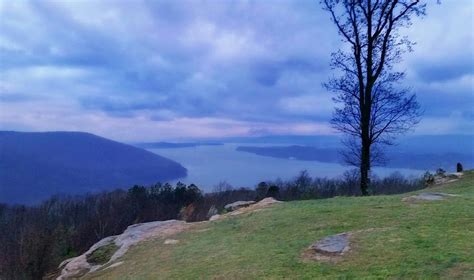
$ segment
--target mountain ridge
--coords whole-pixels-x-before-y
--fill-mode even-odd
[[[28,132],[0,131],[0,202],[9,203],[34,203],[55,194],[73,194],[127,187],[136,184],[148,184],[180,178],[187,176],[187,170],[177,162],[142,149],[85,132]]]

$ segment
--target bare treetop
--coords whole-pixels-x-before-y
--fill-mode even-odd
[[[417,0],[323,0],[322,3],[325,10],[329,12],[331,19],[336,26],[343,42],[350,48],[340,49],[332,54],[332,68],[338,70],[341,75],[331,78],[325,85],[328,90],[335,92],[334,101],[341,106],[336,107],[332,121],[333,127],[349,136],[346,142],[348,148],[344,155],[347,163],[361,167],[361,186],[363,193],[367,193],[368,181],[368,174],[371,164],[381,161],[382,155],[380,148],[376,144],[392,144],[396,135],[407,131],[419,121],[420,110],[415,95],[410,93],[410,88],[400,86],[399,82],[404,76],[404,72],[393,71],[393,66],[400,61],[403,53],[412,50],[413,43],[406,37],[400,34],[401,29],[409,27],[413,16],[424,16],[426,5]]]

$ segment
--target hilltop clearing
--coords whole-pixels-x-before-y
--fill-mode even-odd
[[[119,265],[110,264],[103,269],[86,275],[86,279],[260,279],[264,278],[271,279],[371,278],[412,278],[470,279],[474,277],[474,203],[474,173],[468,170],[460,180],[417,192],[400,195],[363,197],[338,197],[330,199],[288,202],[255,211],[243,211],[238,215],[229,214],[224,218],[211,222],[198,223],[190,229],[165,238],[153,238],[131,247],[127,253],[118,259]],[[323,238],[345,233],[349,247],[336,257],[324,260],[307,257],[308,250],[318,241],[329,242]],[[443,199],[414,201],[403,199],[420,193],[443,193]]]

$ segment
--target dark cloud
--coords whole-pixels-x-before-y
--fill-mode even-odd
[[[330,95],[320,86],[331,74],[329,67],[330,53],[341,46],[335,28],[317,2],[312,0],[296,1],[279,0],[271,1],[108,1],[0,1],[0,83],[0,106],[10,127],[16,120],[19,127],[45,127],[57,117],[59,125],[64,109],[73,110],[74,121],[81,122],[81,116],[117,117],[119,123],[136,118],[150,126],[157,122],[175,121],[181,124],[195,123],[208,124],[218,127],[235,126],[235,133],[272,133],[279,124],[291,126],[284,131],[307,131],[320,128],[320,124],[327,125],[332,105]],[[400,66],[414,74],[405,82],[417,92],[428,117],[443,117],[461,111],[461,117],[471,122],[473,72],[472,61],[472,35],[464,20],[470,15],[461,13],[464,4],[450,2],[430,11],[426,21],[416,22],[412,27],[410,36],[420,43],[411,57]],[[30,112],[50,116],[44,119],[26,115],[16,119],[16,111]],[[435,36],[445,36],[438,48],[431,48],[432,43],[441,41]],[[460,38],[466,40],[464,49],[455,41]],[[457,12],[456,19],[446,11]],[[456,33],[445,31],[450,27],[456,29]],[[317,123],[312,129],[305,123]],[[16,103],[15,108],[6,103]],[[298,128],[297,123],[305,124]],[[114,122],[108,119],[104,123]]]
[[[426,62],[420,61],[416,66],[417,77],[422,80],[426,82],[442,82],[461,78],[464,76],[474,75],[474,57],[454,57],[447,61],[434,61]]]

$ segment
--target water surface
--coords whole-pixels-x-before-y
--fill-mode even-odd
[[[316,161],[307,161],[266,157],[244,152],[240,152],[235,150],[237,146],[242,146],[242,144],[226,144],[217,146],[201,146],[181,148],[157,149],[149,149],[151,151],[174,160],[183,165],[188,171],[188,176],[179,180],[185,183],[193,183],[197,185],[202,189],[206,191],[212,191],[214,186],[221,182],[225,181],[235,187],[253,187],[261,181],[272,180],[279,178],[284,180],[294,178],[301,170],[307,170],[311,176],[324,177],[330,178],[339,176],[345,171],[352,168],[339,164],[318,162]],[[420,175],[424,171],[398,168],[374,168],[374,172],[379,176],[385,176],[397,171],[407,175]],[[248,146],[266,146],[263,144],[248,144]]]

